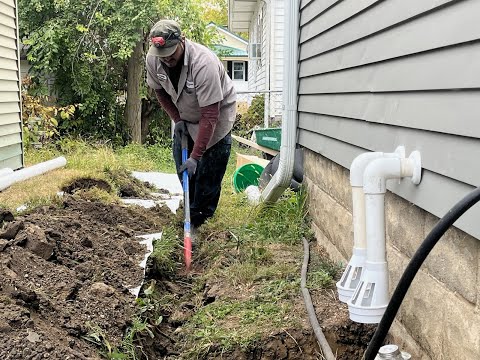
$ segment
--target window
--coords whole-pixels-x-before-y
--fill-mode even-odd
[[[238,62],[234,61],[233,64],[233,80],[245,80],[245,66],[244,62]]]
[[[250,43],[249,46],[249,59],[253,60],[257,60],[261,59],[261,44],[259,43]]]

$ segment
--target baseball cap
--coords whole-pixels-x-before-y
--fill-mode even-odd
[[[175,21],[171,20],[161,20],[154,24],[150,31],[149,38],[151,42],[151,45],[147,54],[159,57],[167,57],[172,55],[176,51],[178,44],[181,40],[181,31],[179,25]]]

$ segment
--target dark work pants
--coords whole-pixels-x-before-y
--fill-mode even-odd
[[[191,216],[191,224],[196,227],[202,225],[206,219],[212,217],[217,207],[220,197],[221,187],[221,183],[225,173],[229,158],[231,149],[231,135],[230,133],[206,151],[198,163],[196,173],[190,178],[189,185],[190,208]],[[182,157],[181,140],[174,137],[172,149],[174,159],[176,164],[177,172],[182,162]],[[193,149],[194,141],[189,137],[188,145],[189,149],[189,156]],[[180,182],[182,182],[182,175],[179,175]]]

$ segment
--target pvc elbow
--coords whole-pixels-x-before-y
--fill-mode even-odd
[[[366,167],[373,161],[377,159],[384,158],[405,158],[405,148],[402,146],[398,146],[393,153],[376,152],[372,152],[364,153],[356,157],[353,161],[350,168],[350,180],[351,186],[363,187],[363,178]]]
[[[364,185],[364,194],[386,194],[386,180],[394,178],[400,178],[402,168],[401,163],[401,159],[397,158],[383,158],[372,161],[365,170],[363,179]]]

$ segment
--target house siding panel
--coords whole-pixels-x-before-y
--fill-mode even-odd
[[[17,169],[23,166],[22,131],[21,124],[19,62],[18,45],[18,33],[16,3],[14,0],[0,0],[0,168],[7,167]]]
[[[391,30],[395,26],[410,21],[423,14],[429,17],[435,13],[431,10],[438,10],[447,5],[457,3],[458,0],[389,0],[377,3],[377,5],[354,17],[321,34],[313,34],[310,41],[302,40],[302,44],[300,50],[300,58],[303,59],[313,56],[365,38],[386,30]],[[321,22],[322,16],[315,20]]]
[[[393,151],[397,145],[406,145],[407,155],[414,150],[421,150],[425,177],[419,187],[414,187],[406,181],[390,186],[390,190],[438,217],[443,216],[448,209],[465,194],[480,184],[480,171],[475,161],[480,154],[480,107],[478,100],[480,92],[480,26],[474,15],[480,11],[480,2],[473,0],[456,1],[448,0],[406,0],[368,1],[344,0],[324,11],[322,6],[313,5],[324,1],[312,1],[302,9],[300,24],[307,24],[301,28],[299,98],[299,143],[312,150],[347,168],[356,155],[366,151]],[[480,205],[476,205],[455,225],[480,240]],[[321,12],[319,16],[311,13],[315,7]]]

